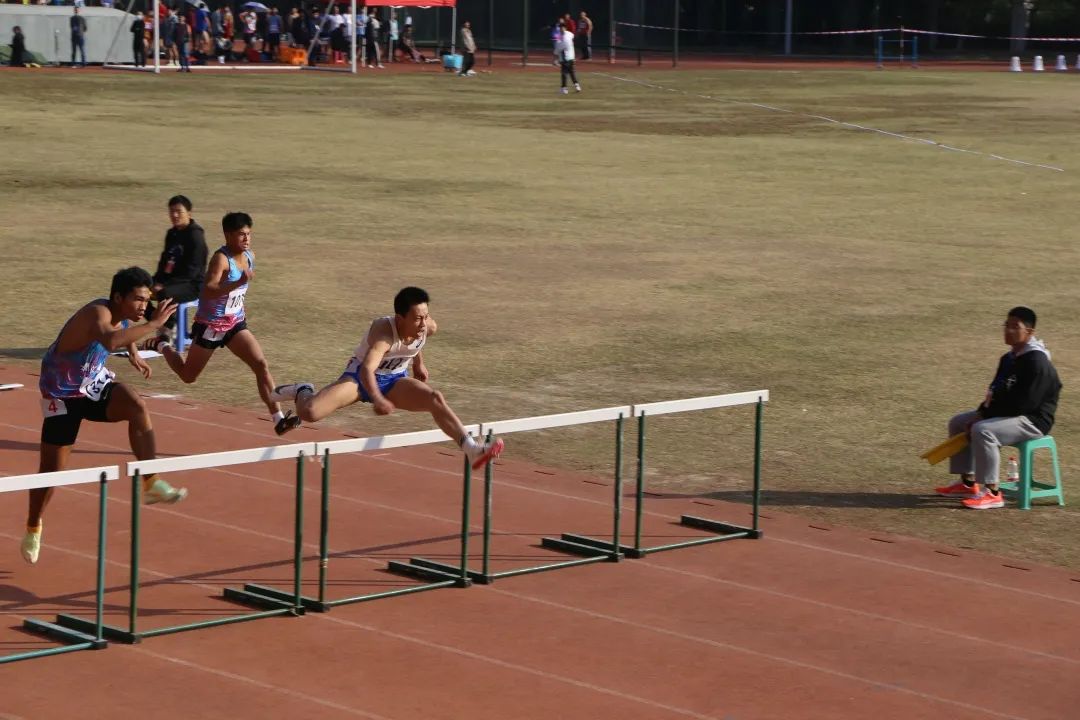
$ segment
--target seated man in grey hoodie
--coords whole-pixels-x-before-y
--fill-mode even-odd
[[[937,489],[937,494],[963,498],[964,506],[974,509],[1004,508],[1004,500],[998,488],[1000,447],[1044,436],[1051,430],[1062,385],[1044,343],[1035,337],[1036,313],[1027,307],[1016,307],[1010,310],[1004,325],[1004,342],[1012,348],[1000,358],[996,374],[983,402],[976,410],[955,415],[948,423],[949,437],[967,431],[970,439],[968,447],[950,459],[950,472],[961,477],[951,485]]]

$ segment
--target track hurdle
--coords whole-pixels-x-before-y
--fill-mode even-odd
[[[127,474],[132,478],[129,617],[127,629],[106,625],[101,626],[104,637],[129,644],[138,643],[144,638],[282,615],[302,615],[304,611],[301,599],[302,540],[304,465],[305,458],[315,455],[316,443],[295,444],[168,458],[135,461],[127,464]],[[139,631],[137,625],[138,615],[139,571],[141,540],[140,535],[143,478],[146,474],[197,470],[286,459],[293,459],[296,463],[296,477],[293,566],[294,574],[294,592],[289,600],[280,600],[230,588],[225,589],[224,598],[269,609],[210,620]],[[92,624],[78,616],[58,615],[57,625],[87,633]]]
[[[567,549],[572,550],[574,545],[597,549],[611,553],[616,547],[629,558],[642,558],[651,553],[741,538],[757,539],[763,536],[759,528],[759,517],[763,407],[770,397],[767,389],[746,392],[633,405],[632,413],[638,420],[638,435],[635,504],[634,540],[633,546],[618,545],[618,538],[612,543],[590,537],[564,533],[561,538],[570,543]],[[644,508],[644,496],[646,417],[743,405],[755,404],[752,527],[747,527],[684,514],[679,521],[681,525],[714,532],[717,536],[701,538],[651,547],[642,547],[642,523]]]
[[[465,564],[466,556],[462,556],[462,567],[469,578],[480,584],[492,584],[497,578],[521,575],[601,562],[621,560],[621,554],[615,550],[620,534],[622,470],[622,431],[624,419],[631,417],[630,405],[491,422],[481,424],[481,434],[488,437],[526,431],[548,429],[612,421],[616,422],[615,445],[615,473],[612,535],[614,544],[607,550],[573,543],[564,539],[542,538],[541,547],[588,556],[582,559],[556,562],[492,573],[490,566],[490,550],[492,530],[492,520],[494,463],[489,463],[485,470],[482,566],[480,571],[468,570]],[[447,572],[451,567],[413,557],[411,562],[421,567]]]
[[[448,587],[470,587],[471,580],[466,572],[470,521],[471,467],[467,459],[464,461],[460,567],[447,565],[422,558],[412,558],[408,563],[389,561],[387,570],[422,580],[423,584],[393,590],[335,599],[328,599],[326,591],[329,560],[329,511],[331,466],[331,456],[424,445],[452,441],[445,433],[438,429],[383,436],[358,438],[317,443],[316,453],[322,464],[320,516],[320,552],[318,594],[316,598],[297,595],[297,601],[309,609],[327,613],[332,607]],[[248,583],[243,590],[256,596],[286,601],[294,597],[276,588]],[[476,435],[481,427],[477,425],[467,425],[465,431]]]
[[[899,39],[886,39],[881,34],[876,37],[876,65],[878,69],[883,69],[886,61],[897,61],[898,66],[903,66],[905,58],[909,59],[911,67],[918,68],[918,36],[914,35],[909,39],[905,39],[903,29],[900,29]],[[898,55],[885,56],[885,44],[897,45]],[[910,55],[905,57],[905,44],[910,45]]]
[[[98,549],[96,565],[95,621],[84,631],[75,630],[55,624],[31,618],[24,620],[23,627],[29,631],[48,636],[66,644],[62,646],[8,655],[0,658],[0,664],[90,649],[97,650],[108,647],[103,631],[107,505],[107,482],[119,479],[119,466],[111,466],[7,477],[2,478],[4,492],[93,483],[99,483],[98,530]]]

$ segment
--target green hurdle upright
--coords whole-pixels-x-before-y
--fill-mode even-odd
[[[621,554],[615,551],[577,544],[561,538],[541,538],[541,547],[588,556],[582,559],[554,562],[493,573],[490,568],[490,552],[492,531],[494,463],[488,463],[485,470],[482,566],[480,570],[467,569],[467,557],[463,551],[461,568],[414,557],[411,562],[415,567],[447,573],[464,571],[466,576],[479,584],[491,584],[498,578],[541,572],[594,563],[621,560]],[[613,539],[618,542],[621,510],[622,420],[630,416],[631,406],[616,407],[490,422],[481,424],[481,433],[488,437],[532,430],[549,429],[609,421],[615,422],[615,479],[613,521]]]
[[[638,419],[637,471],[636,476],[634,539],[632,546],[613,544],[609,541],[573,534],[563,534],[562,539],[570,543],[566,548],[572,552],[575,545],[611,552],[617,546],[626,557],[641,558],[651,553],[742,538],[757,539],[763,536],[759,523],[763,406],[770,396],[767,389],[746,392],[634,405],[631,414]],[[714,536],[650,547],[642,547],[642,523],[644,511],[644,494],[646,431],[646,417],[675,413],[744,405],[755,404],[754,463],[752,505],[752,523],[750,527],[684,514],[680,519],[680,525],[714,532]]]
[[[299,600],[306,608],[320,612],[328,612],[331,607],[421,592],[446,587],[468,587],[473,583],[467,572],[468,547],[470,519],[471,469],[467,460],[464,465],[463,478],[462,521],[460,537],[460,566],[447,565],[420,557],[413,557],[407,562],[389,561],[387,571],[408,576],[425,582],[416,586],[341,598],[328,598],[326,589],[329,564],[330,485],[332,456],[446,442],[451,440],[441,429],[384,436],[357,438],[317,443],[317,453],[322,465],[320,517],[320,559],[317,597],[301,596]],[[246,584],[244,590],[257,596],[284,601],[291,600],[293,596],[276,588],[254,584]],[[469,434],[478,433],[480,428],[477,424],[464,427]]]
[[[48,636],[65,644],[61,646],[19,653],[0,657],[0,664],[90,649],[98,650],[107,647],[107,641],[104,636],[102,623],[104,600],[107,507],[107,482],[119,479],[119,466],[111,466],[18,476],[3,477],[3,488],[4,492],[91,483],[96,481],[99,485],[95,607],[95,620],[85,631],[75,630],[60,625],[31,618],[24,620],[23,627],[29,631]]]
[[[108,625],[101,626],[104,637],[129,644],[138,643],[144,638],[282,615],[301,615],[305,611],[300,599],[304,468],[305,458],[315,455],[316,443],[297,444],[131,462],[127,466],[127,473],[132,478],[130,580],[128,625],[126,629]],[[294,551],[291,559],[294,577],[294,592],[289,600],[281,600],[227,587],[223,594],[226,599],[267,609],[260,612],[239,614],[217,619],[144,630],[138,629],[138,609],[142,500],[142,480],[147,474],[196,470],[287,459],[293,459],[296,464],[296,481],[294,527]],[[60,626],[86,633],[95,625],[82,618],[69,615],[59,615],[56,622]]]

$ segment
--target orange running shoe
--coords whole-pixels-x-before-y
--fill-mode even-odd
[[[1002,508],[1006,505],[1004,497],[1000,492],[996,495],[987,491],[977,497],[965,499],[962,502],[965,507],[978,510]]]
[[[949,497],[974,498],[978,496],[981,492],[978,483],[969,486],[962,481],[958,480],[953,484],[935,489],[936,494]]]

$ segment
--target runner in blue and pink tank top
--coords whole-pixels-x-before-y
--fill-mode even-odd
[[[299,426],[301,421],[293,412],[282,413],[279,404],[269,398],[275,384],[260,345],[246,324],[245,300],[255,268],[255,256],[251,246],[253,220],[247,213],[234,212],[223,216],[222,226],[226,241],[211,257],[200,297],[195,321],[192,328],[193,341],[186,358],[170,345],[168,337],[160,336],[148,342],[146,347],[161,352],[170,368],[186,383],[193,383],[200,375],[217,348],[226,347],[249,366],[255,375],[259,394],[271,414],[277,435],[281,435]]]
[[[66,329],[77,316],[73,316],[65,325],[55,341],[50,345],[42,359],[39,386],[43,398],[53,398],[64,399],[86,397],[97,399],[95,390],[103,389],[114,376],[105,366],[105,362],[110,352],[97,340],[92,340],[87,344],[74,350],[62,352],[57,349]],[[88,304],[86,308],[97,306],[108,308],[109,300],[99,299]]]
[[[239,283],[237,287],[228,293],[210,297],[202,296],[199,301],[195,322],[203,325],[217,333],[227,333],[247,319],[244,305],[250,277],[254,272],[255,265],[254,254],[248,249],[243,250],[242,257],[251,273],[244,273],[236,259],[230,256],[227,244],[216,250],[215,255],[219,254],[224,257],[227,263],[227,274],[224,279],[229,283]]]
[[[42,358],[39,384],[43,417],[40,448],[39,473],[64,470],[84,419],[95,422],[128,422],[131,447],[137,459],[155,458],[155,438],[148,411],[135,389],[114,381],[114,374],[104,365],[111,351],[127,348],[130,363],[148,379],[152,370],[138,355],[136,344],[140,339],[162,328],[175,310],[172,300],[165,300],[155,309],[148,323],[140,324],[151,296],[152,277],[145,270],[134,266],[114,274],[109,298],[91,301],[76,312],[65,324]],[[27,530],[20,547],[24,559],[32,564],[37,562],[41,546],[43,513],[52,495],[52,487],[30,490]],[[186,490],[173,488],[164,481],[151,475],[144,478],[144,501],[174,503],[186,496]]]

